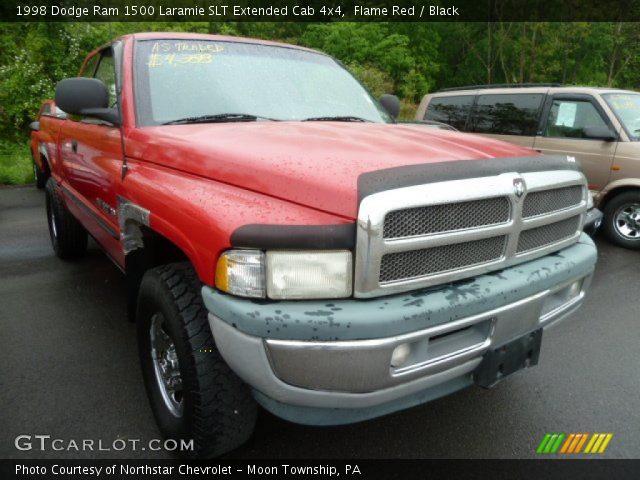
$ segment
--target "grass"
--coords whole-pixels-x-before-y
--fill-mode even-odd
[[[33,174],[32,161],[28,145],[27,143],[13,143],[4,141],[0,141],[0,185],[22,185],[34,182]]]

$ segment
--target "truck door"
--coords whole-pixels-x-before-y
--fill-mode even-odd
[[[560,154],[573,156],[580,161],[588,181],[590,190],[599,191],[607,185],[616,148],[617,142],[585,138],[584,131],[585,127],[594,126],[607,126],[615,131],[605,112],[592,95],[584,94],[556,94],[549,97],[543,113],[543,121],[539,132],[535,139],[534,148],[546,154]]]
[[[116,213],[116,190],[121,177],[122,157],[121,129],[104,121],[84,117],[71,119],[61,129],[59,141],[60,151],[64,166],[64,178],[62,188],[68,206],[79,219],[89,232],[116,261],[122,265],[123,258],[119,240],[119,230]],[[84,76],[100,79],[106,86],[109,93],[110,106],[118,106],[116,82],[116,64],[114,52],[115,44],[97,53],[95,63],[92,56],[86,65]],[[95,71],[91,69],[91,63],[95,64]]]

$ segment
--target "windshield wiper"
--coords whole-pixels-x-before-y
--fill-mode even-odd
[[[188,124],[195,123],[211,123],[222,122],[245,121],[255,121],[259,120],[278,121],[274,119],[247,114],[237,113],[223,113],[219,114],[203,115],[182,118],[162,123],[162,125]]]
[[[352,122],[371,122],[370,120],[364,119],[360,117],[352,116],[326,116],[324,117],[312,117],[301,120],[302,121],[331,121]]]

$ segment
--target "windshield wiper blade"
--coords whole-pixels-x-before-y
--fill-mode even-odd
[[[301,120],[302,121],[332,121],[353,122],[371,122],[370,120],[364,119],[360,117],[354,116],[326,116],[324,117],[312,117]]]
[[[195,116],[182,118],[162,123],[162,125],[188,124],[193,123],[210,123],[221,122],[244,121],[253,121],[262,120],[277,121],[277,120],[265,117],[262,117],[254,115],[239,113],[223,113],[221,114],[216,114]]]

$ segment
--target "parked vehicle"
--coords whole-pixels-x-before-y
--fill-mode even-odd
[[[174,33],[126,35],[89,54],[77,78],[63,79],[56,88],[56,102],[70,117],[40,122],[48,140],[41,146],[52,172],[45,188],[50,237],[56,254],[64,259],[82,255],[91,234],[126,276],[128,311],[136,322],[141,365],[151,407],[164,436],[194,439],[196,456],[221,454],[247,441],[254,427],[258,405],[287,420],[312,425],[334,425],[366,420],[423,403],[471,385],[489,387],[510,374],[538,362],[542,331],[580,307],[596,263],[596,246],[582,230],[588,205],[587,181],[575,162],[565,155],[544,155],[506,143],[438,129],[394,124],[389,113],[398,114],[398,99],[388,95],[377,103],[339,63],[323,53],[289,45],[240,38]]]
[[[444,90],[424,96],[415,118],[449,123],[461,131],[475,133],[535,149],[546,154],[562,154],[574,157],[581,162],[594,197],[595,204],[604,214],[604,231],[612,242],[623,247],[639,249],[640,242],[640,93],[607,88],[569,87],[550,84],[475,86]]]

